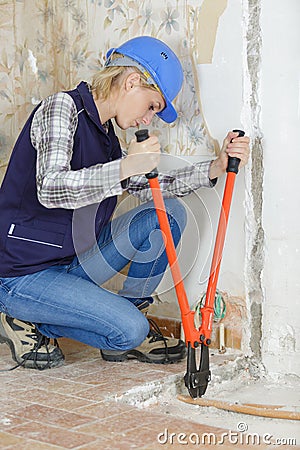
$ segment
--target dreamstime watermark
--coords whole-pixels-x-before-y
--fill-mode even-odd
[[[264,444],[264,445],[291,446],[297,446],[296,438],[277,438],[273,435],[269,433],[264,433],[262,436],[257,433],[248,433],[248,425],[244,422],[239,422],[237,425],[237,431],[228,430],[227,432],[219,433],[208,432],[200,433],[196,433],[170,432],[168,428],[165,428],[164,431],[157,435],[157,441],[159,445],[174,444],[204,446],[215,446],[227,444],[243,446]]]

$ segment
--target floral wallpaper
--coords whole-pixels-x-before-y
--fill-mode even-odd
[[[196,29],[197,19],[203,0],[110,0],[0,0],[0,181],[3,176],[12,147],[27,117],[36,104],[47,95],[57,91],[73,88],[81,80],[89,81],[92,75],[103,64],[106,50],[138,35],[150,35],[163,40],[180,56],[184,69],[185,79],[183,88],[176,100],[176,107],[180,115],[174,124],[168,125],[157,119],[153,120],[152,131],[158,134],[164,151],[176,155],[212,155],[218,151],[218,143],[210,136],[202,110],[195,57],[195,47],[197,40],[194,35]],[[124,132],[117,130],[123,146],[130,140],[134,131]]]

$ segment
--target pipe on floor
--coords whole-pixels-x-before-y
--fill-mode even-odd
[[[213,407],[224,410],[233,412],[240,413],[257,416],[272,418],[292,420],[300,420],[300,412],[294,411],[289,411],[281,408],[286,408],[282,405],[273,405],[251,404],[246,404],[234,403],[225,401],[202,398],[203,397],[194,399],[189,396],[179,395],[176,397],[181,401],[191,404],[206,407]]]

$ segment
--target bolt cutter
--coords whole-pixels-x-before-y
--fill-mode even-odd
[[[205,393],[209,382],[211,378],[211,373],[209,367],[209,346],[211,343],[211,338],[214,308],[214,302],[228,221],[232,197],[236,176],[240,162],[240,158],[228,157],[227,174],[215,243],[206,295],[205,303],[201,311],[202,322],[198,329],[195,326],[194,318],[195,312],[190,308],[181,274],[174,243],[158,179],[158,171],[155,169],[146,175],[149,182],[159,223],[163,236],[167,256],[181,313],[182,322],[187,348],[187,370],[184,376],[184,381],[189,393],[192,398],[202,397]],[[145,140],[149,137],[147,129],[143,129],[136,132],[137,141],[140,142]],[[197,348],[201,350],[199,366],[197,368],[196,355]],[[241,136],[245,133],[240,130],[232,130]]]

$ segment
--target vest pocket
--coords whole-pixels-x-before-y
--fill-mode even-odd
[[[7,234],[7,238],[21,241],[37,245],[41,245],[59,248],[63,248],[64,233],[57,232],[48,230],[43,230],[36,228],[15,224],[11,224]],[[55,228],[55,224],[52,224],[53,228]]]

